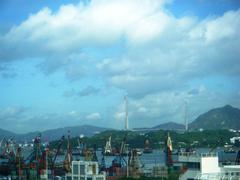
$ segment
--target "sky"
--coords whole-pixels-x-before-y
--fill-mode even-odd
[[[240,2],[235,0],[90,0],[0,0],[0,128],[20,133],[86,124],[119,129],[123,129],[125,116],[124,96],[128,97],[129,128],[150,127],[171,121],[184,124],[185,104],[187,104],[187,118],[190,123],[201,114],[213,108],[221,107],[229,104],[240,109]]]

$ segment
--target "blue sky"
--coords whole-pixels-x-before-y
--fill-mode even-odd
[[[139,127],[149,127],[170,121],[184,123],[184,101],[188,101],[188,115],[189,121],[194,120],[198,115],[211,109],[229,104],[240,108],[240,63],[239,59],[240,35],[240,4],[238,0],[195,0],[191,1],[183,0],[111,0],[73,1],[61,0],[57,1],[43,0],[2,0],[0,5],[0,118],[1,128],[21,133],[32,131],[87,124],[120,129],[124,128],[124,96],[127,95],[129,100],[129,118],[130,128]]]

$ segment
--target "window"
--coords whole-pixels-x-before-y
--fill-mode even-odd
[[[71,176],[67,176],[66,180],[72,180],[72,177]]]
[[[78,164],[74,164],[73,167],[73,175],[78,175],[79,174],[78,169]]]
[[[195,169],[200,170],[200,163],[198,162],[188,162],[187,165],[188,168],[191,169]]]
[[[103,180],[103,177],[96,177],[96,180]]]
[[[80,165],[80,173],[81,175],[85,175],[85,165]]]
[[[89,164],[87,167],[87,173],[89,174],[93,174],[93,169],[92,165]]]
[[[93,164],[92,166],[93,174],[96,174],[96,164]]]

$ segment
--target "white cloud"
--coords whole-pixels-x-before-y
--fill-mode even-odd
[[[117,112],[114,114],[114,118],[118,121],[124,121],[125,116],[125,112]]]
[[[211,21],[206,24],[206,28],[205,37],[207,42],[212,42],[222,40],[229,38],[236,37],[238,36],[239,38],[239,33],[238,29],[240,25],[240,19],[239,21],[240,11],[234,12],[235,11],[231,11],[226,13],[225,12],[224,16],[218,18]]]
[[[101,115],[97,112],[96,112],[94,113],[93,113],[86,115],[86,119],[91,120],[96,120],[101,119]]]
[[[67,113],[69,114],[67,115],[72,116],[78,116],[78,112],[74,110],[71,111]]]
[[[240,74],[240,61],[237,60],[240,53],[238,49],[240,42],[240,37],[238,31],[238,27],[240,27],[240,11],[235,11],[227,12],[220,17],[209,19],[208,18],[200,21],[195,18],[186,17],[179,19],[170,16],[165,31],[155,35],[155,40],[146,46],[131,47],[124,56],[117,59],[106,59],[97,65],[100,70],[105,73],[107,78],[110,83],[120,88],[127,90],[131,96],[142,95],[158,91],[171,90],[177,88],[186,86],[192,80],[206,76],[221,75],[226,76]]]
[[[212,72],[221,71],[236,73],[240,73],[237,65],[234,69],[225,65],[228,59],[229,64],[238,63],[237,59],[239,56],[238,48],[240,41],[238,30],[240,23],[240,10],[227,12],[219,17],[208,18],[201,21],[194,17],[187,17],[177,18],[163,8],[166,1],[123,0],[121,1],[92,0],[87,6],[80,2],[78,5],[62,5],[58,11],[54,12],[47,8],[43,9],[36,14],[31,15],[29,18],[0,38],[3,48],[0,56],[2,61],[24,57],[41,57],[47,59],[42,66],[45,72],[54,72],[55,69],[62,69],[70,80],[75,80],[83,76],[92,69],[91,64],[84,64],[87,60],[79,54],[84,54],[84,48],[88,47],[95,48],[106,48],[122,41],[126,52],[119,57],[109,57],[97,66],[100,71],[109,73],[108,78],[111,83],[122,88],[131,83],[138,86],[139,82],[152,83],[151,79],[157,76],[159,80],[158,84],[168,81],[178,81],[184,77],[191,75],[195,76],[204,71],[209,71],[214,66],[219,66]],[[221,70],[223,64],[225,69]]]
[[[47,8],[42,9],[37,13],[32,15],[18,26],[14,27],[4,35],[0,37],[0,63],[12,60],[36,57],[43,60],[39,66],[45,74],[51,74],[58,70],[63,71],[70,80],[78,80],[89,74],[95,79],[101,80],[126,92],[132,100],[129,106],[131,119],[151,119],[155,120],[160,119],[164,121],[175,119],[176,121],[181,119],[181,105],[186,97],[196,104],[202,99],[209,103],[211,107],[219,105],[232,100],[232,97],[228,97],[223,100],[217,98],[216,92],[209,91],[204,83],[199,87],[194,87],[190,85],[194,80],[213,76],[229,77],[236,76],[239,80],[240,70],[239,52],[240,40],[240,10],[226,12],[218,17],[210,17],[201,20],[196,17],[189,16],[178,18],[164,8],[167,1],[145,0],[93,0],[87,5],[80,4],[74,5],[64,5],[54,12]],[[83,96],[98,93],[99,89],[88,87],[79,92],[72,90],[64,92],[63,96],[70,97],[78,95]],[[115,115],[115,119],[124,120],[124,112],[120,108]],[[84,118],[89,119],[100,119],[101,115],[97,113],[91,113]],[[202,102],[195,107],[200,109],[193,112],[197,114],[203,110],[206,104]],[[215,104],[209,101],[209,96],[219,102]],[[97,56],[97,53],[109,48],[113,48]],[[116,55],[110,51],[117,51]]]
[[[4,120],[15,119],[16,119],[21,116],[25,113],[27,109],[26,107],[16,106],[11,106],[4,108],[0,109],[0,119]]]
[[[27,20],[23,22],[18,26],[13,28],[3,37],[3,41],[8,45],[14,44],[15,52],[23,56],[40,56],[44,53],[57,53],[55,52],[67,53],[77,51],[83,47],[99,45],[102,46],[114,43],[124,36],[126,36],[139,42],[144,35],[146,40],[148,37],[152,39],[161,29],[159,21],[161,18],[163,22],[167,22],[166,18],[167,16],[162,13],[155,13],[162,5],[164,1],[149,1],[137,0],[129,1],[125,0],[121,1],[113,0],[114,1],[98,0],[94,0],[88,5],[83,5],[81,2],[77,5],[64,5],[56,12],[52,12],[49,8],[44,8],[36,14],[31,15]]]
[[[151,94],[145,96],[145,97],[134,99],[136,98],[129,98],[129,108],[128,108],[130,116],[129,121],[131,127],[141,127],[145,126],[152,127],[156,125],[160,124],[164,122],[169,122],[171,121],[179,123],[184,124],[185,112],[185,101],[189,102],[188,103],[187,108],[187,114],[189,122],[195,120],[199,115],[208,111],[213,108],[225,106],[226,104],[230,104],[237,107],[240,105],[236,97],[238,96],[231,97],[231,95],[216,91],[217,90],[211,90],[201,85],[192,89],[197,93],[190,94],[189,91],[184,90],[178,91],[169,91]],[[116,123],[120,125],[119,127],[123,126],[125,114],[122,103],[115,114]]]
[[[140,113],[147,113],[148,110],[144,107],[140,107],[136,110]]]

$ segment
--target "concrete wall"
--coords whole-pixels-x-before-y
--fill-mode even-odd
[[[220,169],[218,163],[218,157],[202,157],[201,160],[201,173],[219,173],[220,171]]]

